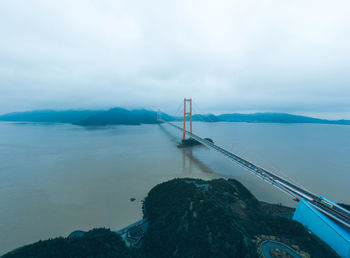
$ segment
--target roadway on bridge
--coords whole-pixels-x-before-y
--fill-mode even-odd
[[[217,151],[247,170],[260,178],[276,187],[293,198],[297,201],[303,199],[309,202],[315,208],[335,221],[350,229],[350,212],[345,209],[334,203],[330,203],[326,201],[321,197],[311,192],[306,189],[301,187],[290,181],[264,169],[236,155],[197,135],[186,130],[187,135],[195,140],[208,147]],[[172,126],[181,131],[184,129],[172,123],[171,122],[159,119],[159,121],[167,124]]]

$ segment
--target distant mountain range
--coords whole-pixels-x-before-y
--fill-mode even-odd
[[[109,125],[133,125],[148,124],[152,124],[159,123],[157,120],[157,112],[143,109],[131,110],[131,111],[121,108],[112,108],[112,109],[92,115],[85,119],[75,122],[75,124],[84,126],[88,126],[92,125],[94,126]],[[170,118],[169,116],[166,117]]]
[[[129,110],[120,107],[107,110],[68,110],[64,111],[44,110],[11,113],[0,116],[0,121],[42,122],[61,123],[70,123],[83,126],[125,125],[153,124],[158,123],[157,118],[157,112],[143,109]],[[306,123],[329,124],[333,124],[350,125],[350,120],[329,120],[289,114],[283,113],[263,113],[245,114],[233,113],[231,114],[225,114],[217,115],[209,114],[201,115],[199,114],[193,115],[193,121],[214,122],[239,122],[262,123]],[[181,121],[183,117],[176,117],[163,113],[162,114],[162,119],[169,121]]]
[[[41,122],[62,123],[74,123],[86,119],[91,116],[104,112],[105,111],[99,110],[67,110],[63,111],[47,110],[35,110],[37,111],[19,112],[5,114],[0,116],[0,121],[10,121],[33,122]]]
[[[284,113],[263,113],[245,114],[233,113],[231,114],[222,114],[216,116],[212,114],[206,115],[194,115],[192,119],[196,121],[215,122],[239,122],[262,123],[307,123],[328,124],[337,124],[350,125],[350,120],[332,120],[313,118],[312,117],[296,115]]]
[[[129,125],[152,124],[158,123],[157,118],[157,112],[143,109],[129,110],[122,108],[113,108],[106,111],[104,110],[68,110],[64,111],[46,110],[42,110],[23,112],[8,113],[0,116],[0,121],[32,122],[64,123],[69,123],[84,126],[93,126],[116,125]],[[166,120],[175,120],[170,116],[163,113],[162,118]]]

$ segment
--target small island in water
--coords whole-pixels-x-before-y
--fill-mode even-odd
[[[174,179],[157,185],[150,191],[143,204],[144,221],[147,221],[145,230],[134,245],[130,244],[121,232],[113,232],[108,229],[94,229],[88,232],[79,231],[79,234],[72,234],[66,238],[61,237],[39,242],[19,248],[4,255],[3,258],[22,257],[162,257],[323,257],[338,257],[336,253],[326,244],[311,233],[299,223],[290,219],[294,209],[274,204],[270,204],[258,201],[242,184],[235,180],[216,179],[209,181],[184,178],[186,179]]]

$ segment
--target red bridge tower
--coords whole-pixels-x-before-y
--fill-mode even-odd
[[[192,98],[188,99],[184,98],[184,112],[183,129],[183,135],[182,140],[185,140],[186,128],[186,116],[189,115],[190,117],[190,133],[192,133]],[[187,112],[187,103],[189,103],[189,112]]]

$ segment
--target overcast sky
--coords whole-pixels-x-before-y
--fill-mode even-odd
[[[61,0],[50,1],[12,0],[0,2],[0,113],[37,109],[107,108],[117,106],[129,108],[140,108],[161,109],[170,113],[174,112],[184,97],[192,97],[202,112],[253,112],[257,111],[286,112],[332,118],[350,118],[350,1],[323,0],[277,0],[273,1],[255,0],[199,1],[183,0],[170,1],[162,0],[121,0]]]

